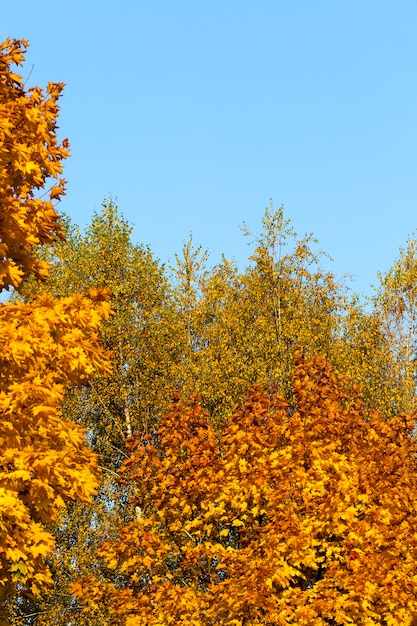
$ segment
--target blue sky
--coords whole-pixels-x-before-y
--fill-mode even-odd
[[[134,228],[134,241],[147,243],[162,261],[172,260],[192,231],[194,240],[210,251],[212,264],[218,261],[222,252],[243,266],[249,249],[239,227],[244,221],[255,232],[271,197],[275,206],[283,205],[298,234],[313,232],[321,248],[335,259],[329,267],[338,275],[351,274],[355,291],[369,293],[369,284],[376,284],[378,270],[387,271],[416,228],[417,186],[417,2],[413,0],[167,0],[105,1],[22,0],[18,3],[3,3],[0,37],[28,38],[31,45],[23,73],[27,75],[34,64],[28,83],[44,86],[48,80],[67,83],[61,105],[60,132],[70,139],[72,154],[64,169],[69,191],[61,206],[81,227],[87,224],[105,197],[113,196]]]

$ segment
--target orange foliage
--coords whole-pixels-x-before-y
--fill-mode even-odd
[[[131,441],[131,457],[121,470],[126,482],[135,484],[133,501],[141,517],[120,530],[120,540],[104,542],[98,554],[114,573],[114,584],[101,583],[92,577],[74,584],[75,595],[86,604],[86,611],[105,607],[114,624],[134,625],[179,624],[311,625],[380,624],[406,626],[417,611],[416,589],[417,523],[417,445],[413,437],[414,415],[401,414],[387,422],[382,414],[367,407],[360,399],[355,388],[320,357],[307,360],[298,351],[293,382],[293,401],[289,405],[274,390],[252,387],[242,409],[230,415],[221,434],[217,437],[197,399],[188,406],[176,399],[154,435]]]

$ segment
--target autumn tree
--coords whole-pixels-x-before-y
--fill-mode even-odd
[[[53,550],[54,542],[48,526],[71,501],[89,502],[98,484],[96,458],[87,445],[83,430],[70,420],[61,416],[61,405],[66,387],[81,385],[97,370],[104,373],[108,368],[105,354],[97,339],[100,322],[110,313],[106,293],[101,290],[91,290],[88,296],[80,294],[60,299],[41,293],[30,302],[1,302],[0,307],[0,617],[5,624],[5,614],[13,595],[20,601],[38,596],[53,581],[45,558]],[[13,69],[23,63],[27,42],[7,39],[0,47],[0,204],[0,288],[21,290],[24,279],[33,276],[40,282],[47,277],[47,264],[38,253],[40,246],[51,242],[62,236],[62,227],[53,203],[63,195],[62,162],[68,155],[67,141],[59,143],[56,132],[58,101],[63,85],[49,83],[45,92],[39,87],[26,89],[22,78]]]
[[[208,270],[194,263],[192,280],[198,287],[197,298],[192,310],[193,350],[189,359],[193,374],[185,388],[186,393],[197,391],[205,408],[220,422],[236,402],[242,401],[250,385],[257,381],[266,385],[278,386],[289,394],[291,387],[294,348],[298,341],[311,353],[320,352],[330,358],[341,329],[349,304],[343,282],[339,285],[332,273],[323,269],[321,255],[315,251],[316,243],[311,234],[300,238],[285,217],[283,208],[276,209],[271,205],[263,215],[260,233],[254,235],[245,229],[250,244],[249,263],[243,270],[224,257],[217,266]],[[184,298],[177,301],[183,312],[182,320],[189,319],[189,305]],[[186,277],[184,256],[181,276]]]
[[[91,223],[83,234],[65,219],[66,240],[44,249],[42,254],[51,268],[50,277],[44,288],[55,297],[67,297],[76,292],[104,286],[108,291],[113,313],[102,325],[100,331],[101,341],[112,353],[112,370],[104,376],[98,373],[81,388],[76,386],[68,389],[63,404],[64,415],[87,429],[90,446],[97,453],[102,473],[102,480],[92,506],[75,503],[66,509],[52,528],[58,548],[50,558],[50,566],[57,585],[25,612],[37,614],[36,625],[66,625],[71,616],[80,624],[106,624],[105,614],[96,615],[89,621],[77,611],[78,606],[69,590],[69,585],[76,576],[101,567],[96,558],[96,546],[106,537],[114,535],[118,526],[136,513],[128,504],[128,487],[122,488],[115,482],[119,468],[126,457],[125,439],[134,432],[151,432],[168,408],[183,364],[182,354],[185,335],[178,332],[178,315],[164,268],[146,246],[132,243],[131,228],[112,199],[104,202],[101,211],[94,214]],[[26,282],[23,292],[29,302],[36,287],[33,280]]]
[[[113,314],[102,326],[101,335],[103,343],[112,353],[112,376],[98,376],[83,389],[68,395],[66,402],[66,412],[90,431],[92,446],[100,456],[101,464],[116,469],[123,461],[124,438],[136,430],[144,431],[151,430],[169,405],[173,388],[176,384],[177,368],[183,350],[176,326],[176,314],[172,293],[164,267],[155,257],[148,246],[132,243],[132,227],[123,216],[114,200],[104,200],[101,210],[93,214],[91,222],[84,234],[66,218],[66,240],[46,249],[44,253],[52,270],[45,289],[57,298],[102,287],[108,289]],[[34,289],[31,284],[26,290],[27,295]]]
[[[296,354],[292,402],[258,385],[250,390],[241,409],[230,413],[220,438],[215,435],[208,416],[197,399],[185,404],[177,397],[156,432],[130,441],[131,456],[122,469],[123,478],[137,486],[134,502],[142,508],[143,516],[120,529],[120,539],[102,544],[98,553],[114,576],[114,581],[104,585],[91,576],[75,584],[74,591],[85,604],[87,612],[105,608],[113,624],[131,626],[164,624],[281,625],[287,624],[316,625],[379,624],[403,626],[410,624],[417,610],[416,590],[417,522],[417,449],[413,434],[415,415],[401,414],[387,421],[383,414],[366,406],[357,393],[357,389],[320,357],[306,359],[299,350]]]

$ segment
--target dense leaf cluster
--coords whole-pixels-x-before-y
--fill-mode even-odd
[[[104,542],[97,552],[111,570],[128,576],[123,585],[100,582],[90,576],[72,585],[75,592],[89,607],[105,606],[112,624],[142,625],[161,624],[251,624],[255,625],[318,624],[409,624],[417,610],[416,585],[417,525],[417,445],[413,437],[414,418],[405,414],[387,421],[381,413],[370,409],[358,398],[357,391],[320,357],[306,359],[297,352],[292,404],[258,385],[250,390],[242,408],[229,415],[218,437],[197,398],[188,405],[176,400],[152,436],[137,438],[129,444],[130,457],[121,470],[122,479],[137,486],[133,501],[141,512],[140,517],[121,529],[119,539]]]
[[[103,374],[110,369],[97,332],[101,321],[109,315],[110,308],[105,290],[90,290],[89,295],[78,294],[59,299],[42,292],[28,302],[1,302],[0,307],[0,618],[4,624],[5,612],[14,594],[21,602],[38,597],[53,582],[46,558],[55,545],[50,526],[70,501],[89,502],[98,485],[97,464],[94,452],[87,446],[83,429],[60,412],[66,389],[81,385],[98,370]],[[22,78],[11,70],[22,63],[27,42],[6,40],[0,47],[0,289],[21,288],[25,278],[45,279],[48,265],[39,252],[39,245],[54,241],[64,233],[52,202],[63,194],[63,181],[57,178],[62,170],[61,162],[69,153],[65,142],[59,146],[56,135],[57,102],[62,86],[49,83],[46,95],[38,88],[25,90]],[[50,177],[54,181],[46,200],[36,195]]]

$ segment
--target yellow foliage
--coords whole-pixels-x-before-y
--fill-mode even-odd
[[[60,414],[65,391],[71,385],[82,385],[97,371],[104,373],[109,370],[106,355],[99,342],[99,326],[110,313],[107,291],[95,291],[88,296],[77,295],[60,299],[41,293],[28,303],[1,302],[0,307],[0,613],[3,620],[5,606],[15,592],[30,598],[38,596],[52,580],[45,558],[55,546],[48,527],[69,502],[78,501],[89,502],[98,485],[96,456],[88,449],[83,429]],[[61,162],[68,154],[67,142],[58,143],[56,134],[57,104],[63,85],[49,83],[45,93],[38,87],[25,90],[22,78],[10,70],[13,64],[22,65],[27,42],[6,40],[0,47],[0,290],[13,286],[19,290],[25,277],[46,278],[48,265],[38,257],[38,245],[49,243],[63,235],[52,200],[58,200],[64,191],[62,180],[57,180],[46,200],[37,196],[49,178],[57,179],[62,170]]]
[[[29,304],[0,304],[0,517],[0,594],[4,599],[10,592],[10,585],[26,583],[36,594],[40,584],[52,582],[42,559],[52,547],[52,538],[42,525],[54,520],[68,501],[79,499],[88,503],[97,486],[95,457],[87,448],[83,431],[71,421],[62,418],[60,408],[66,386],[83,383],[96,369],[106,371],[102,350],[97,342],[97,332],[100,320],[109,314],[109,306],[106,301],[93,303],[90,298],[81,296],[55,300],[49,296],[41,296]]]
[[[49,83],[45,93],[38,87],[25,90],[23,78],[10,70],[13,65],[22,65],[28,42],[8,39],[0,45],[0,187],[1,209],[0,234],[1,247],[0,260],[0,289],[11,287],[19,288],[25,276],[32,274],[41,279],[47,277],[47,265],[39,259],[36,249],[39,244],[49,243],[63,235],[52,200],[58,200],[64,192],[65,181],[59,178],[62,172],[62,162],[69,154],[67,139],[59,144],[56,132],[59,107],[57,103],[64,85]],[[42,189],[48,179],[56,179],[46,199],[35,193]]]

